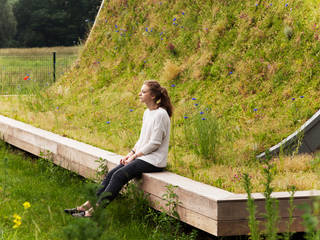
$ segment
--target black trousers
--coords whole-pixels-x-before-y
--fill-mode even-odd
[[[136,177],[140,177],[142,173],[160,172],[164,169],[155,166],[149,163],[139,159],[136,159],[126,165],[121,164],[109,171],[105,177],[101,184],[101,188],[97,192],[98,201],[96,202],[100,205],[103,201],[104,207],[115,198],[118,194],[124,185],[132,179]]]

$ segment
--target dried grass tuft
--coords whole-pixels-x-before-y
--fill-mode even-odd
[[[182,72],[182,68],[178,66],[174,63],[170,61],[167,61],[164,66],[162,77],[163,79],[167,81],[171,81],[177,79],[181,73]]]

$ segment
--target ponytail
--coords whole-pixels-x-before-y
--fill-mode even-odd
[[[151,92],[155,97],[155,101],[159,107],[161,107],[165,109],[170,117],[172,116],[173,112],[173,106],[172,106],[170,98],[166,89],[166,88],[160,86],[160,85],[157,81],[151,80],[147,81],[145,81],[144,84],[148,86]]]

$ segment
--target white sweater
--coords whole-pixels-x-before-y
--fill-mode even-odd
[[[139,139],[135,145],[136,152],[141,152],[145,155],[137,158],[147,162],[157,167],[166,167],[167,163],[168,150],[169,146],[170,130],[170,118],[166,110],[162,108],[155,109],[157,110],[152,110],[146,109],[143,116],[143,121]]]

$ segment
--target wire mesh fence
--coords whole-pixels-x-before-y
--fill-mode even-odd
[[[0,95],[27,94],[31,94],[35,91],[49,86],[66,71],[67,71],[76,58],[76,55],[68,55],[52,53],[41,55],[0,55]]]

